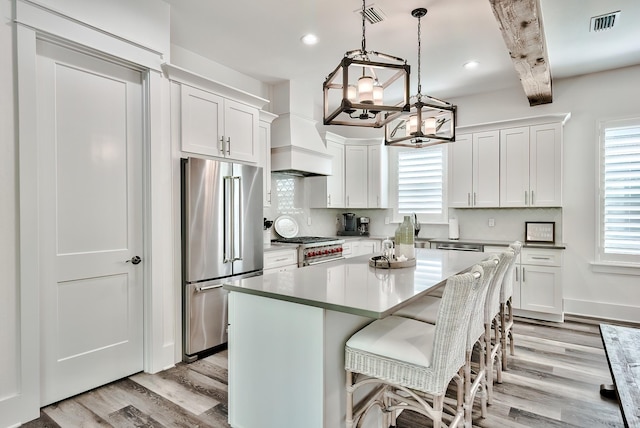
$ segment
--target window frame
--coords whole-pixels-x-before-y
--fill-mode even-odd
[[[438,215],[422,214],[417,214],[419,222],[423,224],[448,224],[448,151],[449,144],[441,144],[423,148],[417,148],[389,146],[389,203],[393,208],[393,213],[391,223],[401,223],[406,214],[399,212],[398,196],[399,170],[398,165],[399,153],[406,151],[423,150],[438,149],[442,150],[442,213]]]
[[[597,125],[596,166],[596,217],[595,262],[593,263],[594,271],[612,273],[640,274],[640,255],[634,255],[615,253],[604,253],[604,235],[605,231],[604,222],[605,217],[604,206],[605,191],[604,180],[605,133],[607,129],[634,126],[640,127],[640,117],[635,116],[626,118],[606,119],[599,120]],[[613,270],[608,269],[607,267],[613,268]],[[624,268],[634,268],[630,270]]]

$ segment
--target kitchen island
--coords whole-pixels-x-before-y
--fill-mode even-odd
[[[310,427],[334,428],[344,426],[345,416],[345,398],[344,345],[351,335],[375,319],[386,317],[418,298],[444,285],[448,277],[464,271],[485,258],[487,254],[425,249],[416,249],[417,266],[403,269],[383,269],[370,267],[368,261],[371,255],[362,256],[230,282],[223,286],[230,291],[229,300],[229,422],[233,428]]]

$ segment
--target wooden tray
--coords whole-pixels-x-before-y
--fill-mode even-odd
[[[388,269],[404,268],[408,267],[412,267],[416,265],[416,258],[409,259],[405,261],[389,260],[386,259],[381,256],[375,256],[369,259],[369,266],[377,268]]]

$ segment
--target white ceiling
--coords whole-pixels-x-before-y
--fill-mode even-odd
[[[239,0],[225,1],[203,0],[166,0],[171,6],[171,39],[172,43],[267,83],[306,77],[317,80],[319,87],[327,74],[333,70],[346,51],[360,48],[362,27],[359,13],[362,3],[358,0]],[[386,19],[378,24],[366,24],[367,49],[405,58],[412,67],[412,94],[417,90],[417,19],[411,16],[411,10],[420,7],[428,8],[428,14],[422,20],[422,92],[443,99],[519,85],[519,81],[492,12],[489,0],[367,0],[367,6],[375,5],[385,13]],[[631,65],[640,63],[640,0],[540,0],[552,77],[556,79]],[[590,17],[619,10],[623,12],[613,29],[594,33],[589,31]],[[320,41],[314,46],[304,46],[299,39],[308,32],[316,33]],[[461,66],[470,60],[480,61],[480,66],[471,72]]]

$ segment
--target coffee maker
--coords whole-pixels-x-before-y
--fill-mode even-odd
[[[351,236],[355,236],[359,235],[357,227],[357,218],[355,213],[342,213],[342,219],[339,224],[338,235]]]
[[[357,229],[360,235],[369,236],[369,230],[370,218],[368,217],[358,217],[357,222]]]

